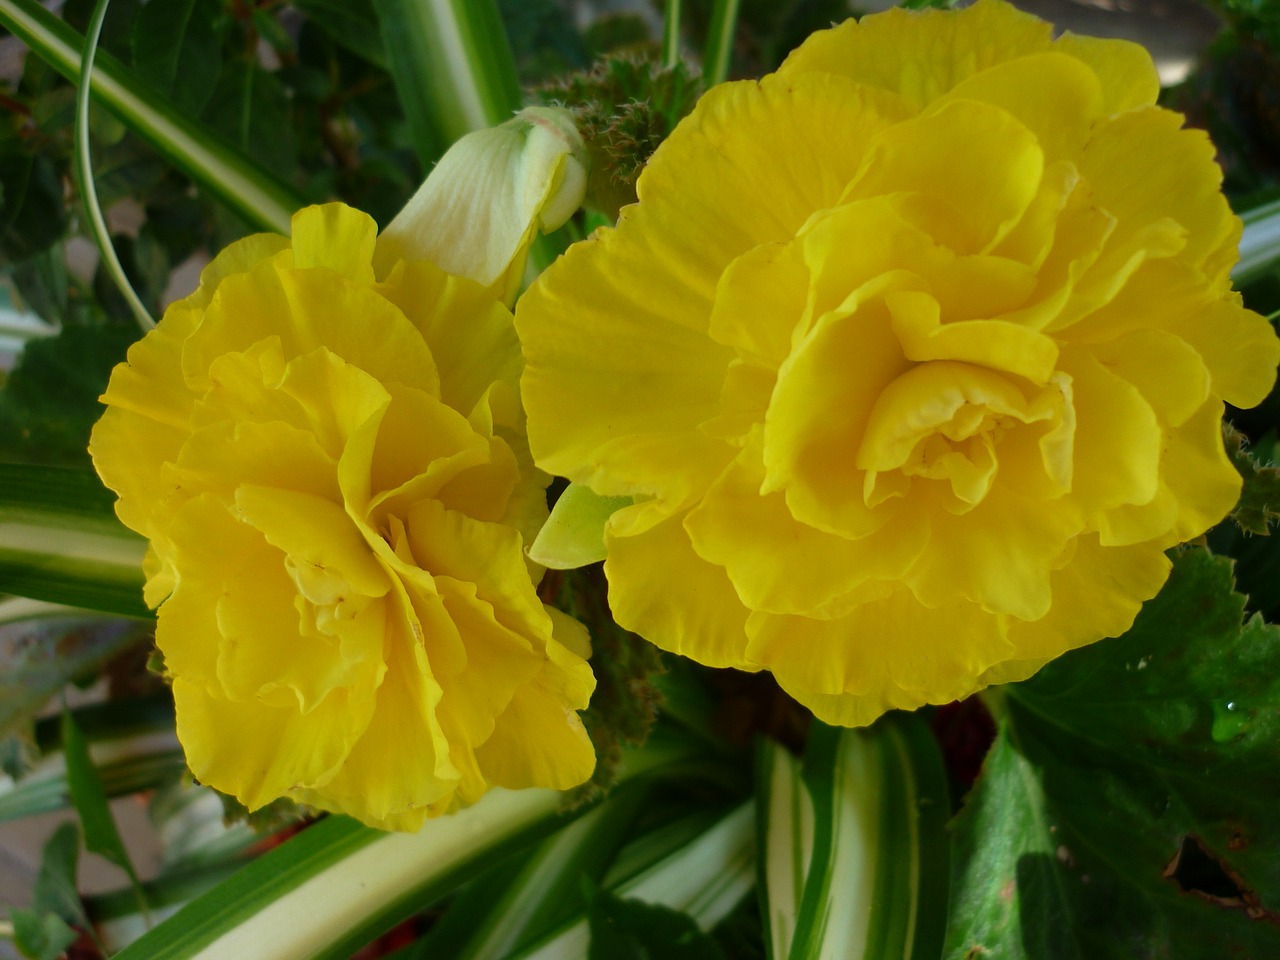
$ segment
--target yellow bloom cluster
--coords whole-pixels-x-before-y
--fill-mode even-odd
[[[282,795],[391,829],[416,829],[426,817],[475,800],[491,786],[568,788],[589,777],[595,758],[578,716],[594,686],[585,629],[539,601],[523,547],[545,519],[544,479],[529,462],[517,389],[521,366],[510,311],[479,283],[444,273],[426,261],[397,262],[374,275],[376,228],[370,217],[339,204],[304,209],[294,217],[292,239],[255,235],[228,248],[205,270],[199,290],[174,305],[113,373],[90,449],[98,472],[118,496],[119,518],[149,539],[147,601],[159,607],[157,640],[173,682],[179,736],[194,776],[256,808]]]
[[[714,666],[772,670],[782,686],[830,723],[867,724],[885,710],[954,700],[993,682],[1022,678],[1065,650],[1124,631],[1169,573],[1165,549],[1201,533],[1229,512],[1241,484],[1219,437],[1223,401],[1251,407],[1271,389],[1280,348],[1269,324],[1241,306],[1228,281],[1241,228],[1224,200],[1210,142],[1154,103],[1159,83],[1147,53],[1131,43],[1052,35],[1050,26],[998,0],[983,0],[962,12],[887,12],[813,35],[773,76],[713,88],[652,158],[617,226],[570,250],[520,302],[516,320],[528,362],[523,387],[536,462],[603,495],[636,498],[610,518],[605,533],[611,606],[619,622],[665,648]]]

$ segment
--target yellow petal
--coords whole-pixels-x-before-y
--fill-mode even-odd
[[[578,715],[565,709],[562,699],[547,692],[543,681],[537,680],[519,690],[499,720],[492,736],[476,750],[477,761],[486,778],[495,785],[517,790],[533,786],[545,786],[563,790],[576,786],[589,778],[595,767],[595,751]]]
[[[998,64],[1049,47],[1052,27],[1047,23],[998,0],[982,0],[960,11],[909,11],[897,8],[815,33],[786,59],[778,74],[789,78],[815,71],[837,74],[900,94],[918,108],[927,105],[969,77]]]
[[[1030,673],[1046,660],[1102,637],[1119,636],[1130,627],[1143,602],[1156,595],[1166,580],[1171,566],[1161,547],[1150,544],[1137,544],[1121,547],[1103,547],[1093,535],[1083,535],[1076,539],[1071,561],[1051,575],[1054,604],[1046,616],[1034,622],[1011,621],[1008,630],[1010,639],[1015,645],[1018,656],[1011,664],[994,666],[982,679],[989,683],[1004,682],[1027,668],[1018,666],[1019,661],[1030,661]]]
[[[424,336],[440,371],[440,397],[445,403],[467,416],[485,401],[495,381],[517,386],[522,368],[522,358],[511,312],[486,289],[466,278],[449,275],[427,262],[399,263],[377,290],[400,309]],[[497,412],[499,422],[515,427],[519,416],[518,405],[513,403],[510,409]],[[411,385],[429,391],[429,383],[417,382]]]
[[[1256,406],[1269,394],[1275,382],[1277,365],[1280,361],[1280,341],[1271,322],[1258,314],[1244,308],[1235,297],[1215,301],[1192,313],[1177,311],[1165,326],[1191,345],[1210,370],[1213,393],[1237,407],[1246,408]]]
[[[336,690],[305,716],[294,706],[273,706],[254,700],[231,702],[212,690],[176,676],[173,682],[178,734],[187,763],[197,781],[232,795],[252,811],[297,789],[327,783],[347,758],[347,754],[366,727],[373,703],[372,691]]]
[[[886,311],[877,304],[845,316],[834,314],[824,317],[783,365],[765,421],[764,436],[765,491],[785,490],[788,507],[797,519],[819,529],[851,537],[861,536],[881,526],[887,518],[885,511],[871,512],[858,494],[862,490],[864,473],[856,458],[871,412],[884,388],[908,367]]]
[[[932,508],[929,544],[904,579],[920,602],[932,608],[964,600],[978,604],[990,614],[1005,614],[1025,621],[1044,617],[1051,605],[1050,572],[1056,559],[1085,525],[1081,514],[1067,503],[1034,501],[1003,485],[970,511],[958,516],[945,509]]]
[[[829,722],[868,724],[889,708],[913,709],[926,703],[943,703],[966,696],[979,688],[978,674],[1009,656],[1014,649],[1005,638],[1003,621],[968,603],[954,603],[935,608],[923,607],[905,588],[897,588],[857,606],[844,617],[828,620],[769,614],[755,615],[751,624],[750,658],[772,671],[782,687]]]
[[[907,358],[914,361],[943,360],[961,361],[1020,375],[1037,384],[1046,384],[1054,370],[1058,354],[1057,344],[1049,337],[1024,327],[998,320],[970,320],[942,324],[938,302],[932,296],[918,292],[901,292],[887,295],[886,300],[893,317],[892,324]]]
[[[228,245],[201,271],[199,288],[179,303],[188,308],[202,310],[208,306],[221,283],[226,277],[250,271],[264,261],[279,258],[285,266],[293,261],[289,239],[281,235],[264,233],[245,237]]]
[[[1103,111],[1103,90],[1096,73],[1078,59],[1058,52],[1045,52],[1022,57],[999,64],[963,80],[932,104],[926,112],[934,112],[943,104],[956,100],[974,100],[998,106],[1009,113],[1034,134],[1048,161],[1076,157]]]
[[[366,214],[339,202],[308,207],[294,214],[291,225],[293,261],[296,268],[327,268],[358,284],[370,285],[374,280],[372,261],[377,230],[376,222]]]
[[[387,672],[377,692],[376,708],[364,732],[334,776],[319,788],[312,799],[323,807],[352,815],[371,825],[399,829],[412,829],[438,805],[448,806],[460,776],[449,761],[447,741],[434,715],[442,695],[440,686],[432,677],[420,644],[415,641],[405,608],[388,611],[386,647]]]
[[[1133,330],[1109,341],[1091,346],[1090,352],[1106,369],[1135,385],[1164,424],[1177,427],[1205,404],[1211,388],[1209,373],[1204,362],[1195,349],[1179,338],[1159,330]]]
[[[1037,194],[1045,164],[1044,152],[1032,132],[1008,113],[996,107],[968,100],[948,102],[934,112],[894,125],[874,138],[862,169],[845,196],[851,200],[903,192],[919,194],[933,212],[932,235],[959,253],[982,253],[996,246],[1016,225]],[[958,151],[947,145],[964,142],[966,149]]]
[[[1161,428],[1152,408],[1132,384],[1110,372],[1090,355],[1064,351],[1062,367],[1071,375],[1077,427],[1075,440],[1076,460],[1071,494],[1090,514],[1124,504],[1142,504],[1150,502],[1157,492],[1160,456],[1163,439]]]
[[[249,273],[234,274],[223,281],[198,330],[187,342],[183,354],[183,369],[194,389],[205,389],[204,376],[217,356],[241,351],[265,338],[279,336],[286,361],[322,347],[381,381],[409,383],[434,392],[438,389],[438,374],[429,350],[421,335],[396,308],[369,288],[358,286],[328,271],[278,270],[268,262]],[[376,337],[368,336],[371,329],[379,331]]]
[[[783,493],[760,494],[763,472],[758,444],[750,445],[708,492],[699,506],[683,522],[700,557],[724,568],[745,605],[752,610],[826,617],[837,616],[847,605],[845,598],[869,579],[889,580],[901,577],[927,544],[928,522],[919,512],[906,515],[865,537],[848,539],[818,530],[796,520],[788,511]]]
[[[1052,49],[1076,58],[1087,64],[1099,78],[1103,100],[1103,108],[1106,113],[1115,113],[1155,104],[1160,88],[1159,76],[1149,52],[1140,44],[1126,40],[1089,37],[1066,32],[1055,41]]]
[[[1186,262],[1201,269],[1212,283],[1222,280],[1238,258],[1237,246],[1241,228],[1220,190],[1222,174],[1214,159],[1215,151],[1204,131],[1182,128],[1183,116],[1160,108],[1150,107],[1118,115],[1096,128],[1077,165],[1090,184],[1097,204],[1119,221],[1108,245],[1123,247],[1145,227],[1167,218],[1186,230],[1186,246],[1178,256]],[[1135,155],[1150,159],[1137,165],[1131,161]]]
[[[662,516],[643,503],[615,513],[606,530],[607,558],[604,569],[609,582],[609,606],[618,625],[641,635],[665,650],[690,657],[708,666],[757,669],[745,659],[747,610],[739,599],[724,569],[698,557],[682,524],[684,515]]]

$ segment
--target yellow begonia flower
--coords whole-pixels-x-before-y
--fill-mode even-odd
[[[530,463],[517,390],[521,364],[510,312],[477,282],[444,273],[427,261],[397,261],[383,274],[373,270],[376,226],[368,216],[338,203],[304,209],[293,218],[292,240],[263,234],[235,243],[208,265],[198,291],[173,306],[112,375],[89,450],[125,524],[149,538],[147,601],[158,609],[157,641],[173,683],[178,733],[194,776],[254,809],[280,796],[347,814],[380,828],[414,830],[428,817],[477,800],[490,786],[568,788],[589,777],[594,755],[578,716],[594,687],[583,626],[538,601],[534,585],[541,572],[523,555],[546,516],[543,476]]]
[[[772,670],[783,687],[829,723],[866,724],[886,710],[959,699],[993,682],[1022,678],[1065,650],[1123,632],[1167,578],[1166,548],[1202,533],[1232,509],[1241,484],[1219,436],[1223,402],[1255,406],[1272,387],[1280,346],[1267,321],[1242,307],[1228,280],[1241,228],[1218,189],[1221,179],[1208,138],[1154,104],[1158,81],[1147,53],[1129,42],[1051,36],[1051,26],[999,0],[983,0],[964,11],[886,12],[815,34],[770,77],[713,88],[654,155],[618,225],[573,248],[521,299],[516,318],[528,365],[522,382],[536,462],[606,497],[635,497],[604,528],[611,607],[619,623],[665,648],[714,666]]]

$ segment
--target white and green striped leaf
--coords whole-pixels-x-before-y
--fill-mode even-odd
[[[508,120],[522,104],[512,53],[494,0],[374,0],[389,68],[420,160],[426,171],[450,144],[465,134]]]
[[[117,955],[118,960],[170,960],[251,956],[258,960],[284,960],[290,958],[346,958],[360,946],[411,913],[448,892],[496,858],[555,828],[561,795],[550,790],[493,791],[475,805],[450,816],[432,820],[417,834],[383,833],[344,817],[328,817],[250,864],[204,896],[197,899]]]
[[[112,512],[113,496],[87,471],[0,463],[0,592],[56,603],[141,618],[151,617],[140,595],[143,581],[141,563],[147,542],[121,525]]]
[[[766,861],[761,872],[770,957],[781,960],[936,960],[941,948],[947,905],[948,841],[944,830],[949,808],[940,757],[928,729],[918,717],[893,714],[866,730],[836,730],[815,722],[800,777],[795,762],[775,747],[762,750],[761,789],[764,793],[761,843]]]
[[[750,801],[737,807],[694,838],[637,875],[620,882],[614,877],[607,877],[605,886],[616,896],[677,910],[690,916],[701,930],[708,931],[724,918],[750,894],[755,881],[754,803]],[[585,914],[535,946],[514,956],[512,960],[580,960],[588,955],[590,936],[589,920]]]
[[[306,202],[288,186],[153,94],[120,62],[104,52],[98,55],[92,77],[92,95],[135,133],[150,143],[188,176],[211,191],[246,220],[262,229],[288,233],[291,214]],[[34,0],[0,0],[0,24],[28,45],[33,52],[73,83],[79,80],[83,41],[78,32]]]
[[[1249,280],[1275,267],[1280,259],[1280,199],[1245,212],[1241,216],[1244,226],[1239,246],[1240,258],[1233,272],[1233,279],[1238,283]]]

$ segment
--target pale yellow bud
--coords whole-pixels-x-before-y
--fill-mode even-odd
[[[381,276],[398,260],[427,260],[451,274],[468,277],[497,290],[501,298],[511,301],[518,287],[528,250],[538,229],[548,232],[563,224],[581,205],[587,181],[586,150],[571,113],[559,107],[528,107],[498,126],[469,133],[451,146],[410,201],[378,238],[375,266]]]

